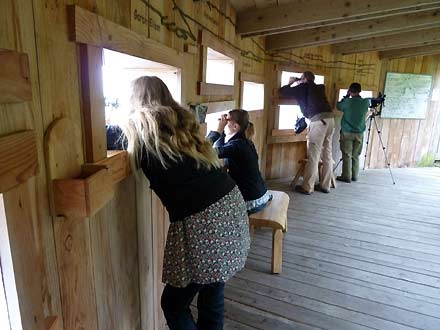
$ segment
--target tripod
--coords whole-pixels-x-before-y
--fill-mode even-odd
[[[383,143],[382,138],[381,132],[377,124],[375,117],[380,114],[380,111],[377,111],[374,107],[369,109],[371,112],[367,119],[368,121],[368,131],[366,144],[366,148],[364,157],[364,161],[363,170],[365,170],[365,167],[367,158],[369,143],[369,141],[371,133],[371,128],[373,121],[377,133],[378,133],[379,140],[383,151],[385,160],[390,173],[391,179],[392,179],[392,183],[395,184],[395,181],[391,170],[390,163],[387,156],[386,149]]]

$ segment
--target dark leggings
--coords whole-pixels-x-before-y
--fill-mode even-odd
[[[168,284],[166,285],[162,294],[161,305],[170,330],[223,330],[224,298],[224,283],[218,282],[204,285],[192,283],[183,288],[174,287]],[[198,315],[197,326],[190,311],[190,303],[198,292],[197,306],[198,310]]]

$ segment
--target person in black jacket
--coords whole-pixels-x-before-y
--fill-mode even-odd
[[[315,76],[311,71],[305,71],[299,80],[293,77],[290,78],[288,85],[281,87],[279,91],[280,96],[289,98],[293,98],[297,101],[304,116],[310,120],[307,138],[307,155],[308,161],[305,167],[303,185],[294,187],[295,191],[304,194],[309,195],[313,193],[316,179],[318,175],[318,166],[320,158],[323,162],[322,173],[322,180],[319,187],[320,191],[325,193],[329,193],[331,184],[333,159],[332,158],[332,139],[335,125],[334,120],[334,115],[325,93],[325,86],[314,84]]]
[[[246,132],[252,125],[249,121],[249,116],[247,111],[240,109],[236,109],[231,111],[226,115],[222,115],[219,121],[217,131],[211,131],[208,136],[218,153],[219,157],[225,159],[225,164],[231,177],[234,179],[242,194],[247,206],[248,213],[254,213],[262,210],[273,197],[268,191],[264,181],[259,170],[258,155],[253,142],[247,138]]]
[[[107,126],[108,149],[119,149],[126,146],[135,169],[140,167],[150,182],[150,186],[160,199],[169,213],[170,223],[164,255],[162,280],[166,285],[162,294],[161,305],[170,330],[192,329],[213,330],[223,329],[224,298],[224,286],[226,281],[244,267],[250,243],[247,212],[243,198],[236,184],[222,168],[216,152],[200,132],[200,127],[192,113],[174,101],[167,87],[159,78],[145,76],[134,80],[131,101],[131,107],[127,122],[121,126]],[[197,327],[190,312],[190,304],[198,292],[198,317]]]

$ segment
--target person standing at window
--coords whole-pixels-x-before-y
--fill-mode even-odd
[[[107,127],[108,149],[119,149],[126,145],[135,170],[140,168],[149,180],[151,189],[157,194],[169,213],[170,222],[164,256],[162,280],[166,284],[161,299],[161,305],[170,330],[184,330],[191,329],[218,330],[223,329],[224,297],[224,283],[244,266],[250,244],[247,212],[243,198],[236,184],[221,167],[220,161],[214,149],[200,132],[200,127],[192,113],[174,101],[167,87],[159,78],[144,76],[133,81],[130,112],[127,121],[124,125]],[[190,305],[197,292],[198,320],[194,322],[190,309]]]
[[[308,161],[305,167],[303,185],[294,187],[295,191],[304,194],[309,195],[313,193],[316,179],[318,174],[318,167],[320,159],[323,161],[322,174],[322,180],[319,187],[322,192],[329,193],[331,184],[333,159],[332,158],[332,139],[335,125],[333,113],[325,93],[325,86],[315,84],[315,75],[311,72],[306,70],[299,79],[291,77],[288,84],[280,88],[279,93],[281,97],[293,98],[297,101],[304,116],[310,120],[307,137],[307,155]]]
[[[360,96],[361,86],[359,83],[352,83],[350,86],[346,96],[341,101],[337,103],[337,109],[343,112],[341,123],[340,146],[342,154],[342,175],[337,177],[337,180],[349,183],[352,181],[357,181],[359,174],[359,157],[362,150],[363,138],[366,127],[365,121],[369,106],[369,99],[365,99]]]

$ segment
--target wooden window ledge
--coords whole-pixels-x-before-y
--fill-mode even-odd
[[[300,134],[296,134],[293,129],[287,129],[281,130],[277,129],[273,129],[272,132],[271,136],[268,137],[267,142],[269,144],[285,143],[289,143],[306,142],[307,140],[307,131],[305,131]]]

